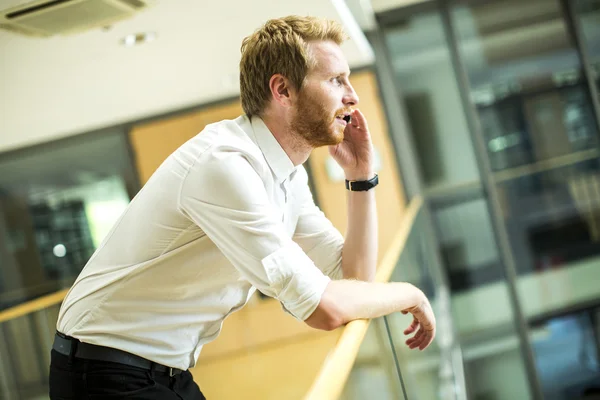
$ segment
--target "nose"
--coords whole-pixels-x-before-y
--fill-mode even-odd
[[[359,102],[359,97],[350,83],[348,83],[347,86],[346,92],[343,99],[344,105],[349,106],[356,106]]]

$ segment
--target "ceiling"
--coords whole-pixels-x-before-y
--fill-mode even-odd
[[[342,46],[351,67],[355,68],[373,63],[372,50],[343,0],[307,0],[301,1],[237,0],[204,1],[200,0],[157,0],[155,5],[130,19],[119,22],[108,29],[96,29],[74,35],[45,38],[31,38],[0,31],[0,152],[132,121],[238,95],[238,66],[241,40],[270,18],[294,14],[326,17],[342,22],[352,39]],[[119,43],[127,34],[154,31],[158,37],[152,42],[132,47],[125,47]],[[23,0],[0,0],[0,10],[28,2]]]

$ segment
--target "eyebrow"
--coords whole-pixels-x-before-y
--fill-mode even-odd
[[[348,70],[348,71],[339,72],[333,73],[331,75],[336,77],[341,76],[349,77],[351,73],[352,72]]]

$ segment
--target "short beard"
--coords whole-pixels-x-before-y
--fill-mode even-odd
[[[344,127],[340,125],[339,128],[335,122],[335,115],[329,115],[323,104],[305,95],[301,92],[291,124],[291,130],[310,146],[314,148],[325,146],[337,145],[343,141],[344,137]]]

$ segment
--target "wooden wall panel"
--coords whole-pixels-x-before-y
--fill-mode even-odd
[[[181,145],[202,131],[206,125],[226,119],[233,119],[242,114],[241,102],[236,100],[231,102],[208,107],[198,111],[152,122],[136,126],[130,131],[130,139],[135,157],[136,165],[141,183],[144,184],[166,158]]]
[[[392,144],[389,137],[389,131],[378,91],[376,77],[372,71],[364,71],[351,75],[351,81],[360,99],[358,107],[363,113],[367,119],[373,142],[381,157],[380,183],[376,189],[379,229],[379,255],[380,259],[385,252],[398,228],[397,224],[406,206],[406,202]],[[308,161],[312,172],[314,185],[321,209],[341,232],[345,233],[347,225],[346,189],[343,181],[335,182],[328,178],[326,168],[326,160],[329,156],[327,148],[319,148],[314,151]]]
[[[204,362],[200,360],[199,365],[191,370],[195,380],[208,399],[284,400],[300,400],[304,398],[318,374],[330,351],[335,345],[341,333],[341,329],[330,332],[323,332],[319,335],[305,336],[274,346],[257,348],[238,354],[233,357],[224,357]],[[263,327],[267,330],[277,330],[278,326]]]

